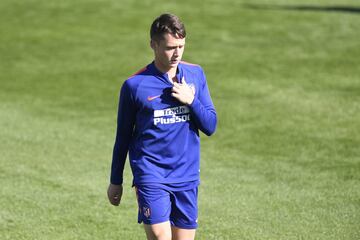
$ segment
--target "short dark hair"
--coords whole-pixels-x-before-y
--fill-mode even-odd
[[[184,25],[179,18],[175,15],[167,13],[161,15],[155,19],[151,26],[150,33],[151,40],[157,41],[157,42],[163,39],[164,39],[164,34],[168,33],[176,37],[181,38],[185,38],[186,36],[185,26]]]

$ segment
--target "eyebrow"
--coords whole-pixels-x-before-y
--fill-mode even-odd
[[[183,46],[186,44],[184,43],[185,44],[173,45],[166,45],[166,48],[175,48],[179,46]]]

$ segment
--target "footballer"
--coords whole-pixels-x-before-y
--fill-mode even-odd
[[[118,112],[116,137],[113,152],[110,181],[108,189],[108,197],[111,204],[119,206],[122,195],[123,173],[125,161],[128,153],[133,176],[133,185],[136,192],[138,204],[138,222],[143,224],[148,240],[190,240],[195,239],[195,233],[198,226],[198,192],[200,165],[200,131],[209,136],[215,132],[217,121],[217,115],[211,99],[204,72],[200,66],[182,61],[186,40],[186,33],[184,25],[177,16],[170,14],[162,14],[153,21],[150,31],[150,45],[154,53],[155,60],[126,80],[121,87]]]

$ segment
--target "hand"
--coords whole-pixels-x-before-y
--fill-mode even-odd
[[[120,203],[123,191],[123,189],[122,185],[118,185],[110,184],[109,185],[107,192],[108,198],[111,204],[115,206],[118,206]]]
[[[175,82],[174,81],[174,85],[172,89],[172,94],[170,94],[182,103],[187,105],[191,105],[194,99],[194,91],[187,85],[184,76],[180,84]]]

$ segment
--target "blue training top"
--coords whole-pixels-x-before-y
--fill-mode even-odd
[[[119,185],[123,183],[123,173],[127,152],[129,152],[129,158],[134,178],[132,183],[136,185],[153,184],[179,184],[189,182],[199,181],[200,151],[199,130],[209,136],[215,132],[217,121],[216,112],[210,96],[203,70],[200,66],[183,62],[178,65],[176,77],[180,80],[184,77],[186,84],[195,91],[195,98],[191,105],[183,104],[171,96],[172,83],[169,79],[167,74],[159,71],[153,62],[125,81],[121,89],[119,102],[116,138],[113,153],[110,183]]]

